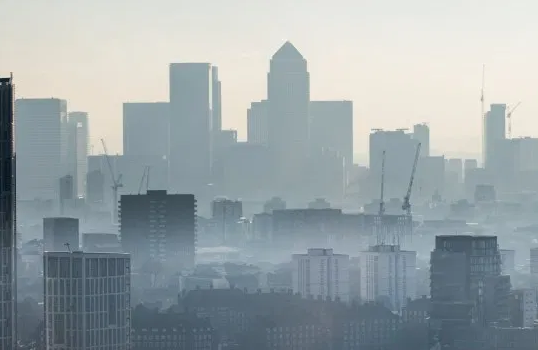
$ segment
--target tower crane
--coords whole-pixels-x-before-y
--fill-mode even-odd
[[[511,136],[511,132],[512,126],[511,128],[512,123],[511,120],[512,114],[517,108],[521,103],[522,102],[518,102],[514,107],[508,107],[506,117],[508,121],[508,135],[507,135],[510,140]]]
[[[106,145],[104,139],[100,139],[103,147],[104,153],[107,163],[111,177],[112,183],[113,197],[112,202],[113,200],[112,207],[112,223],[115,224],[117,223],[118,213],[118,189],[123,187],[122,180],[122,174],[119,174],[116,179]]]
[[[418,143],[416,150],[414,161],[411,173],[411,175],[407,192],[404,198],[402,208],[407,214],[407,216],[411,216],[411,207],[410,198],[411,196],[413,183],[419,157],[421,148],[421,143]]]
[[[382,164],[381,175],[380,194],[379,215],[379,216],[383,216],[385,212],[384,193],[384,187],[385,167],[385,153],[386,155],[385,149],[382,154]]]

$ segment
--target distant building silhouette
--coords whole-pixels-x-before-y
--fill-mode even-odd
[[[224,198],[217,198],[211,202],[211,214],[218,231],[222,238],[223,243],[230,241],[237,232],[239,221],[243,215],[243,206],[241,201],[231,200]]]
[[[250,107],[247,111],[247,137],[248,143],[255,144],[263,145],[267,145],[268,141],[268,101],[266,100],[256,102],[252,102]]]
[[[124,252],[131,253],[133,266],[138,269],[149,261],[159,262],[168,271],[177,272],[183,269],[190,269],[194,267],[196,234],[196,215],[197,209],[195,195],[185,194],[169,194],[164,190],[150,190],[147,194],[135,195],[122,195],[120,202],[120,230],[122,247]]]
[[[75,197],[86,197],[86,178],[88,170],[89,140],[89,128],[88,113],[84,112],[70,112],[68,115],[67,129],[68,137],[68,147],[67,154],[68,174],[73,176],[74,182],[74,191]]]
[[[15,103],[15,109],[17,168],[18,179],[17,184],[18,191],[17,195],[19,200],[32,200],[36,198],[44,200],[57,200],[57,186],[59,178],[67,174],[66,164],[67,148],[67,104],[65,100],[51,98],[49,99],[18,99]]]
[[[130,350],[131,323],[130,286],[131,271],[129,254],[107,253],[87,253],[79,251],[75,252],[44,252],[44,305],[46,350],[51,350],[61,348],[66,350],[85,349],[109,349]]]
[[[420,157],[430,157],[430,127],[425,123],[421,124],[415,124],[413,127],[413,137],[416,141],[421,143],[421,152]]]
[[[220,84],[215,79],[214,68],[208,63],[171,63],[170,68],[170,152],[169,158],[170,170],[170,188],[178,192],[185,192],[189,193],[203,191],[210,182],[212,161],[212,127],[213,95],[220,91]]]
[[[275,189],[277,194],[283,194],[287,193],[296,194],[301,193],[301,186],[305,183],[301,180],[305,174],[305,169],[308,151],[308,143],[310,88],[310,78],[307,68],[307,61],[293,45],[288,41],[272,56],[270,63],[270,70],[268,74],[268,101],[269,105],[268,134],[268,143],[272,158]]]
[[[80,249],[79,221],[77,218],[57,217],[43,218],[43,235],[44,251],[76,251]],[[66,246],[67,243],[70,246]]]
[[[152,102],[148,103],[140,102],[123,103],[123,154],[129,156],[153,156],[162,158],[168,156],[169,150],[169,130],[170,104],[167,102]]]
[[[16,246],[17,242],[16,231],[16,186],[14,143],[14,118],[13,114],[14,88],[12,77],[8,78],[0,78],[0,127],[2,134],[0,141],[0,225],[0,253],[1,261],[0,278],[2,291],[0,295],[0,348],[4,350],[15,350],[17,342],[17,316],[16,312],[17,300],[17,267],[16,263],[17,259]]]
[[[491,104],[490,109],[485,115],[484,136],[485,147],[484,158],[484,168],[491,170],[496,169],[499,165],[495,155],[501,141],[506,139],[506,111],[507,107],[506,104]]]

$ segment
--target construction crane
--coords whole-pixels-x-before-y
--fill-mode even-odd
[[[115,178],[114,170],[113,170],[111,162],[106,145],[104,139],[100,139],[103,147],[104,153],[107,163],[111,177],[112,183],[113,197],[112,202],[113,200],[112,207],[112,223],[117,225],[118,211],[118,189],[123,187],[122,181],[122,174],[119,174],[117,178]]]
[[[385,212],[384,193],[384,187],[385,167],[385,156],[386,152],[384,151],[383,150],[382,157],[382,164],[381,175],[380,194],[379,214],[379,216],[383,216]]]
[[[512,124],[511,120],[512,114],[517,108],[521,103],[522,102],[518,102],[514,107],[508,107],[506,117],[508,121],[508,139],[512,138],[511,137]]]
[[[149,166],[145,166],[144,170],[143,175],[140,182],[138,191],[138,195],[140,195],[142,190],[142,187],[145,179],[146,182],[146,193],[148,192],[149,188],[149,176],[150,168]]]
[[[410,200],[414,178],[417,166],[419,155],[420,155],[421,143],[418,143],[416,150],[414,161],[411,173],[408,189],[403,201],[402,209],[407,213],[407,216],[411,216],[411,205]]]

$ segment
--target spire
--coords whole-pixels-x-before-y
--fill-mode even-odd
[[[277,51],[273,56],[272,59],[280,59],[291,60],[304,59],[300,52],[297,49],[290,41],[286,41]]]

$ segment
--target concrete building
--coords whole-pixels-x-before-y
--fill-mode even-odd
[[[220,87],[216,75],[212,71],[216,68],[207,63],[171,63],[170,68],[170,126],[169,130],[170,140],[169,168],[171,182],[170,188],[179,193],[201,193],[210,182],[212,159],[212,117],[214,94],[219,93]]]
[[[17,160],[16,164],[18,177],[17,182],[17,199],[22,200],[33,200],[37,198],[44,200],[56,200],[58,196],[58,180],[68,172],[66,167],[67,149],[67,101],[51,97],[50,99],[19,99],[15,102],[16,146]]]
[[[490,109],[486,114],[484,121],[484,155],[483,153],[484,169],[493,170],[500,166],[495,157],[496,149],[498,148],[499,142],[506,139],[506,104],[491,104]]]
[[[285,194],[296,195],[302,193],[301,189],[304,184],[303,178],[307,159],[309,139],[308,135],[309,125],[310,78],[307,68],[307,61],[293,45],[288,41],[272,56],[270,63],[270,70],[268,74],[268,101],[269,105],[268,134],[268,145],[271,153],[273,178],[276,194],[281,195]]]
[[[76,251],[80,249],[79,221],[77,218],[59,217],[43,218],[43,229],[44,251]]]
[[[421,157],[430,157],[430,127],[425,123],[421,124],[415,124],[413,127],[413,137],[416,141],[421,143]]]
[[[235,200],[231,200],[224,198],[217,198],[211,202],[211,215],[217,230],[217,235],[221,235],[223,243],[229,242],[238,232],[238,224],[243,215],[243,206],[241,201]]]
[[[512,290],[510,301],[511,317],[511,322],[513,327],[533,328],[538,317],[537,296],[537,291],[533,289]]]
[[[400,311],[406,304],[408,299],[412,300],[416,298],[416,252],[412,251],[402,251],[398,245],[377,245],[370,247],[369,251],[360,253],[360,262],[361,280],[360,284],[361,292],[361,300],[365,302],[381,302],[387,307],[394,311]]]
[[[127,103],[123,103],[123,154],[129,156],[145,156],[168,157],[169,149],[169,138],[170,104],[167,102],[131,102]]]
[[[303,298],[309,297],[334,300],[338,299],[344,302],[349,302],[349,256],[341,254],[334,254],[332,249],[308,249],[307,254],[293,254],[292,258],[293,266],[292,280],[294,293],[300,293]]]
[[[71,112],[68,114],[67,131],[68,142],[67,157],[68,175],[73,176],[74,185],[73,192],[76,197],[86,197],[86,184],[88,168],[89,142],[89,127],[88,112]]]
[[[7,78],[0,78],[0,127],[2,131],[2,137],[0,141],[0,162],[1,166],[0,181],[0,247],[2,266],[0,270],[0,306],[0,349],[15,350],[17,342],[17,317],[16,313],[17,297],[17,268],[16,263],[17,259],[16,248],[17,241],[16,232],[16,203],[15,188],[16,178],[14,166],[15,162],[14,146],[13,115],[14,85],[11,77]]]
[[[499,250],[501,261],[501,271],[503,275],[511,275],[515,273],[515,259],[516,251],[514,250],[501,249]]]
[[[352,169],[353,161],[353,101],[311,101],[309,107],[310,123],[309,127],[310,147],[311,154],[320,154],[324,151],[333,150],[344,159],[346,173]]]
[[[258,102],[252,102],[250,107],[247,111],[247,141],[252,144],[267,145],[268,143],[268,100],[263,100]]]
[[[44,252],[44,330],[46,350],[76,350],[83,349],[106,350],[112,349],[123,350],[130,350],[131,314],[130,291],[130,278],[131,274],[129,254],[107,253],[86,253],[78,252]]]
[[[189,269],[194,268],[196,235],[196,217],[197,209],[195,195],[185,194],[169,194],[164,190],[150,190],[146,194],[136,195],[122,195],[120,202],[120,232],[123,251],[131,254],[134,268],[140,268],[145,264],[151,261],[159,262],[166,271],[177,272],[183,269]]]

